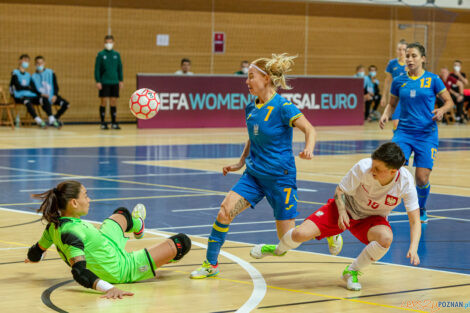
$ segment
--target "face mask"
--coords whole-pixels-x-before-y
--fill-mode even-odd
[[[113,43],[105,43],[105,49],[108,50],[112,50],[113,48]]]
[[[365,75],[365,73],[363,72],[358,72],[357,75],[359,77],[364,77]]]
[[[36,69],[41,72],[44,70],[44,66],[42,65],[38,65],[40,66],[36,66]]]
[[[244,67],[240,70],[245,74],[247,74],[249,69],[247,68],[249,67]]]
[[[461,67],[457,65],[455,66],[454,67],[455,72],[460,72],[461,68]]]
[[[21,66],[25,69],[29,67],[29,62],[27,62],[23,61],[21,64]]]
[[[375,77],[376,76],[376,72],[375,71],[371,71],[370,73],[369,71],[369,75],[372,77]]]

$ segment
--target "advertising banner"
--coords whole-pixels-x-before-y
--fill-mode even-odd
[[[159,113],[153,118],[149,120],[138,120],[138,128],[189,128],[212,127],[245,127],[244,109],[255,98],[249,94],[245,76],[225,75],[193,75],[189,76],[175,75],[137,74],[137,89],[148,88],[157,92],[161,101]],[[278,93],[297,106],[314,126],[343,125],[362,125],[364,121],[363,86],[363,80],[359,78],[347,77],[332,77],[294,76],[290,78],[289,83],[293,88],[289,90],[279,90]]]

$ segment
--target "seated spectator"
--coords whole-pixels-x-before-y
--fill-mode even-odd
[[[462,71],[462,63],[460,60],[456,60],[455,59],[453,68],[454,70],[450,75],[454,77],[464,84],[464,89],[467,85],[468,86],[469,83],[465,73],[463,72]],[[465,93],[465,88],[464,90],[464,104],[467,103],[467,106],[470,104],[470,95],[466,95]],[[467,112],[467,115],[464,114],[465,119],[468,119],[469,115]],[[468,111],[470,108],[466,107]]]
[[[365,105],[365,119],[370,121],[374,120],[378,120],[380,118],[380,114],[377,110],[381,100],[381,97],[379,87],[379,81],[376,76],[377,71],[377,67],[374,65],[370,65],[368,69],[368,74],[365,78],[365,91],[369,99],[370,96],[371,100],[366,100]],[[372,103],[374,104],[371,112],[369,113]]]
[[[191,62],[189,59],[185,58],[184,57],[181,61],[181,70],[176,71],[175,74],[180,75],[194,75],[194,73],[190,71],[191,67]]]
[[[452,99],[456,105],[457,109],[456,117],[455,118],[457,122],[464,123],[463,110],[464,97],[463,96],[463,83],[453,76],[451,76],[448,69],[445,67],[441,69],[441,73],[440,77],[444,83],[452,98]],[[438,101],[438,106],[441,105]]]
[[[22,54],[19,59],[19,65],[18,69],[13,70],[10,85],[10,91],[14,98],[16,103],[22,103],[26,106],[27,110],[39,127],[43,128],[47,127],[46,123],[38,116],[34,108],[33,103],[39,103],[39,98],[40,94],[34,84],[30,73],[26,72],[26,70],[29,66],[30,57],[26,54]],[[49,121],[52,125],[56,122],[56,127],[59,126],[51,112],[51,104],[47,101],[42,104],[43,109],[49,117]]]
[[[36,88],[41,95],[39,99],[41,105],[47,101],[52,105],[56,105],[60,107],[54,117],[57,122],[62,127],[62,123],[59,119],[68,108],[70,103],[58,94],[59,89],[56,76],[52,69],[45,68],[45,60],[43,56],[38,56],[35,58],[36,72],[32,75],[32,79]],[[54,125],[53,124],[49,120],[50,125]]]
[[[240,70],[234,73],[234,74],[239,75],[247,75],[250,63],[247,61],[245,60],[241,62]]]

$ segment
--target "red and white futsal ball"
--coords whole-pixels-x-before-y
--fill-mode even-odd
[[[150,89],[143,88],[134,92],[130,98],[129,103],[130,110],[132,114],[136,117],[140,119],[144,119],[144,120],[152,118],[158,113],[160,104],[160,100],[156,92]]]

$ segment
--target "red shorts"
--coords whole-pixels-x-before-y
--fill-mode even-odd
[[[316,224],[320,231],[320,236],[316,237],[318,240],[339,234],[343,232],[338,225],[339,216],[337,207],[334,199],[329,199],[326,205],[323,206],[308,217],[307,218]],[[381,225],[385,225],[391,228],[390,224],[384,217],[376,215],[377,216],[370,216],[364,219],[355,220],[350,217],[350,224],[349,231],[358,239],[365,244],[369,243],[367,236],[369,229],[374,226]]]

